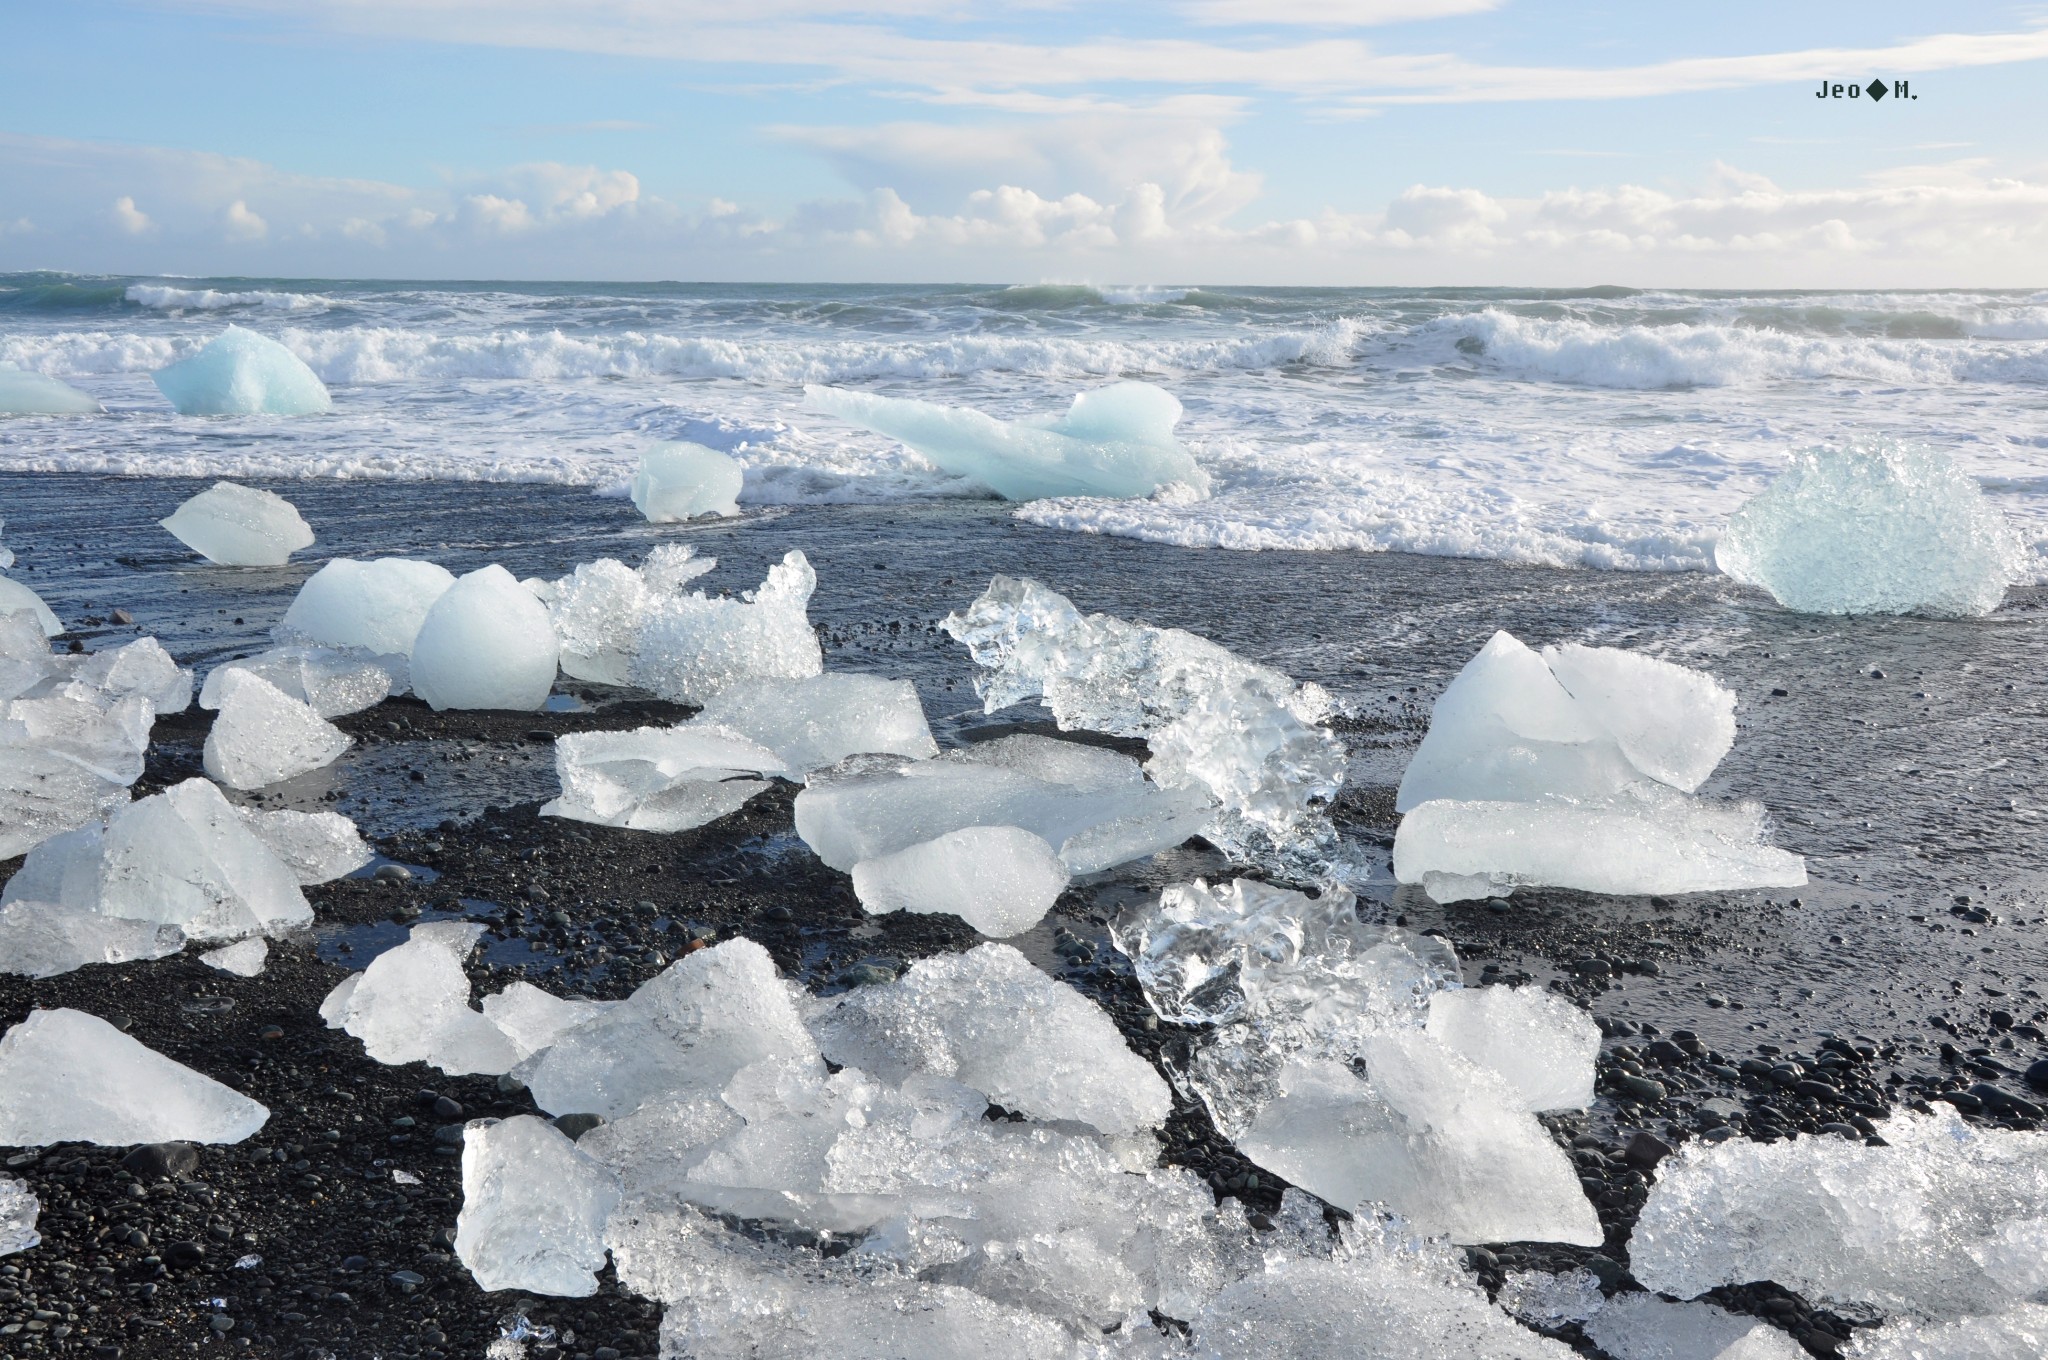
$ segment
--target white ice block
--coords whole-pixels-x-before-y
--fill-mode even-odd
[[[553,749],[562,796],[542,806],[542,814],[613,826],[670,833],[703,825],[734,811],[769,786],[766,777],[786,772],[775,752],[723,728],[693,724],[669,728],[645,727],[631,731],[566,734],[558,738]]]
[[[263,971],[268,958],[268,943],[261,937],[253,937],[203,953],[199,957],[206,965],[243,977],[255,977]]]
[[[284,564],[293,552],[313,545],[316,536],[291,502],[273,493],[223,481],[181,503],[172,515],[160,522],[163,528],[211,562],[232,566],[275,566]]]
[[[711,696],[693,722],[724,727],[770,748],[780,756],[789,777],[798,778],[857,753],[888,753],[922,760],[938,753],[916,689],[909,681],[854,674],[828,673],[797,679],[761,678]]]
[[[294,644],[270,648],[253,656],[223,663],[210,672],[198,695],[201,708],[219,709],[222,683],[236,671],[258,674],[288,696],[304,703],[322,718],[330,719],[370,708],[391,694],[395,678],[392,666],[378,661],[359,649],[342,649],[314,645]]]
[[[155,372],[153,380],[181,415],[304,415],[328,412],[333,404],[326,388],[308,366],[284,345],[233,324],[194,355]]]
[[[66,631],[64,625],[43,600],[32,590],[11,578],[0,574],[0,617],[18,611],[26,611],[31,615],[47,637],[54,637]]]
[[[335,880],[370,862],[375,857],[350,818],[333,812],[305,813],[291,810],[255,811],[238,808],[248,829],[292,872],[303,887]]]
[[[1753,1317],[1733,1314],[1707,1303],[1670,1303],[1650,1293],[1617,1294],[1583,1326],[1588,1337],[1614,1360],[1803,1360],[1809,1353],[1785,1332]]]
[[[470,1003],[471,987],[462,965],[485,929],[481,924],[438,921],[413,927],[406,943],[380,955],[357,977],[340,985],[350,990],[327,999],[341,1019],[339,1027],[362,1041],[369,1057],[386,1064],[425,1061],[452,1075],[473,1073],[504,1074],[518,1061],[513,1042]]]
[[[863,907],[874,915],[900,911],[958,916],[986,936],[1004,938],[1027,931],[1044,917],[1070,881],[1067,867],[1044,838],[1015,826],[972,826],[854,865],[851,871],[855,892]]]
[[[209,775],[229,787],[245,790],[264,787],[330,764],[353,744],[353,739],[253,671],[229,671],[217,691],[219,710],[203,746],[203,763]]]
[[[326,564],[303,585],[274,632],[280,642],[315,643],[334,648],[357,648],[370,657],[408,657],[429,610],[456,580],[446,569],[430,562],[400,558],[384,558],[367,561],[338,558]]]
[[[739,514],[737,499],[745,481],[742,466],[730,456],[685,440],[657,443],[643,453],[630,487],[631,500],[647,520],[658,523],[685,521],[703,515],[730,517]]]
[[[473,1120],[465,1129],[462,1160],[463,1204],[456,1223],[455,1252],[484,1291],[514,1290],[560,1297],[585,1297],[597,1292],[596,1272],[605,1266],[604,1228],[621,1195],[616,1177],[547,1121],[525,1114],[501,1121]]]
[[[212,1144],[240,1143],[266,1123],[269,1110],[226,1086],[152,1050],[95,1016],[71,1009],[35,1010],[0,1037],[0,1144],[30,1146],[72,1141],[111,1145],[182,1141]]]
[[[41,1238],[36,1229],[40,1211],[40,1202],[24,1183],[12,1176],[0,1175],[0,1257],[27,1250],[39,1245]]]
[[[760,587],[738,599],[693,594],[660,599],[646,614],[631,680],[672,701],[699,704],[730,689],[764,679],[801,679],[822,673],[822,651],[807,616],[806,606],[816,586],[816,576],[802,552],[793,550],[769,571]]]
[[[1457,1054],[1499,1076],[1521,1097],[1522,1107],[1533,1112],[1588,1108],[1594,1097],[1595,1063],[1601,1039],[1598,1027],[1584,1011],[1541,986],[1493,986],[1441,990],[1432,995],[1426,1029],[1429,1036]]]
[[[539,710],[546,702],[558,670],[558,646],[547,609],[504,568],[495,564],[465,575],[435,601],[421,625],[410,656],[413,690],[436,710],[457,709]]]
[[[192,702],[192,672],[182,669],[154,637],[144,637],[118,647],[101,649],[85,657],[71,670],[71,678],[117,697],[133,693],[147,697],[158,716],[182,713]]]
[[[39,373],[0,366],[0,415],[67,415],[100,413],[103,409],[99,402],[86,393],[59,380]]]
[[[23,898],[0,905],[0,972],[44,979],[91,965],[155,959],[179,952],[185,944],[183,932],[172,926],[108,916],[79,906]]]

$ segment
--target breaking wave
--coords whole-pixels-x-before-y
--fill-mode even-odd
[[[265,290],[223,291],[207,288],[192,289],[161,285],[138,284],[127,287],[123,298],[131,304],[156,310],[171,311],[190,310],[209,311],[244,308],[291,312],[324,310],[334,305],[331,299],[317,294]]]

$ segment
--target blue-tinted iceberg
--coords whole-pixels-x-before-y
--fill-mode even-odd
[[[974,410],[819,386],[806,386],[806,406],[902,442],[947,472],[982,483],[1006,500],[1028,500],[1056,496],[1143,497],[1176,482],[1206,494],[1210,480],[1172,433],[1183,411],[1180,402],[1165,390],[1141,382],[1122,382],[1078,395],[1065,417],[1003,421]]]
[[[655,444],[643,454],[629,490],[634,504],[649,522],[679,522],[707,514],[726,517],[738,515],[737,497],[743,486],[742,465],[727,455],[694,443],[675,441]]]
[[[1977,483],[1938,450],[1885,444],[1802,452],[1771,486],[1738,509],[1716,547],[1716,564],[1732,579],[1764,589],[1790,610],[1826,614],[1912,613],[1977,617],[1991,612],[2026,571],[2026,550],[2004,515],[1987,501]]]
[[[313,545],[316,535],[289,500],[270,492],[223,481],[183,502],[173,514],[159,523],[172,535],[210,561],[229,566],[282,566],[294,551]]]
[[[197,354],[157,371],[153,376],[158,387],[182,415],[302,415],[328,412],[332,404],[328,391],[311,369],[284,345],[232,324]]]
[[[99,413],[103,408],[90,395],[59,380],[39,373],[9,368],[0,368],[0,415],[58,415]]]

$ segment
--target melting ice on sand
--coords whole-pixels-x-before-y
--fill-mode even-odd
[[[0,1038],[0,1144],[31,1146],[73,1141],[115,1145],[178,1141],[224,1144],[241,1142],[263,1127],[270,1111],[236,1091],[150,1049],[99,1018],[73,1009],[36,1010]]]
[[[1138,382],[1122,382],[1078,395],[1064,417],[1036,420],[1003,421],[975,410],[820,386],[806,386],[806,405],[904,443],[947,472],[974,480],[1011,501],[1060,496],[1142,497],[1175,483],[1206,493],[1210,479],[1172,434],[1183,410],[1178,400],[1161,388]]]
[[[273,566],[285,563],[293,552],[311,546],[316,540],[312,530],[289,500],[270,492],[223,481],[185,501],[160,525],[186,545],[215,563],[233,566]]]

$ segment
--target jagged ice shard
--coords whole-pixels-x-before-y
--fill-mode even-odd
[[[803,679],[823,672],[822,649],[808,619],[806,606],[816,587],[816,575],[802,552],[793,549],[767,573],[761,586],[737,599],[705,596],[702,592],[660,598],[646,614],[631,672],[632,681],[672,701],[699,704],[731,688],[761,679]]]
[[[290,698],[303,702],[324,720],[368,709],[390,695],[395,678],[392,666],[372,659],[359,650],[300,644],[273,647],[250,657],[223,663],[210,672],[197,698],[201,708],[220,709],[223,688],[230,676],[240,671],[260,676]]]
[[[0,1257],[37,1247],[41,1240],[36,1228],[41,1206],[39,1201],[24,1183],[10,1175],[0,1175]]]
[[[616,685],[630,684],[642,628],[656,606],[679,591],[682,585],[716,567],[716,558],[697,558],[691,545],[657,545],[639,570],[609,558],[577,565],[571,573],[553,582],[525,582],[546,604],[558,638],[562,672],[575,678]]]
[[[885,753],[920,759],[936,755],[938,750],[913,683],[860,674],[829,673],[798,679],[761,678],[710,697],[694,721],[732,730],[777,752],[791,778],[799,778],[854,754]]]
[[[196,354],[155,372],[153,380],[181,415],[302,415],[328,412],[333,404],[326,388],[308,366],[284,345],[233,324]]]
[[[241,1142],[262,1127],[270,1112],[261,1104],[148,1048],[97,1017],[73,1009],[36,1010],[0,1038],[0,1144],[30,1146],[73,1141],[113,1145],[181,1141],[218,1144]]]
[[[1600,1029],[1586,1012],[1541,986],[1450,988],[1431,995],[1426,1032],[1441,1045],[1502,1078],[1531,1112],[1588,1108],[1594,1101],[1595,1062],[1601,1041]]]
[[[1732,746],[1734,695],[1703,673],[1637,653],[1567,644],[1536,653],[1501,631],[1464,667],[1435,703],[1429,730],[1403,777],[1395,803],[1404,816],[1395,842],[1394,869],[1399,882],[1420,883],[1440,902],[1510,893],[1519,885],[1547,885],[1610,893],[1670,893],[1804,884],[1803,860],[1765,844],[1765,811],[1755,803],[1716,804],[1690,797]]]
[[[979,411],[822,386],[806,386],[806,406],[898,440],[947,472],[976,481],[1009,501],[1059,496],[1142,497],[1175,483],[1206,494],[1210,479],[1172,434],[1183,410],[1179,401],[1163,389],[1142,382],[1122,382],[1077,395],[1065,416],[1048,420],[1002,421]]]
[[[1031,698],[1042,699],[1062,729],[1082,728],[1147,739],[1153,754],[1145,769],[1160,787],[1202,795],[1217,807],[1205,834],[1234,854],[1258,847],[1289,849],[1318,842],[1329,832],[1324,809],[1344,777],[1346,755],[1342,743],[1320,723],[1333,711],[1328,693],[1238,656],[1189,632],[1134,624],[1103,614],[1083,616],[1069,600],[1035,581],[997,576],[974,605],[945,619],[941,625],[968,648],[982,671],[975,681],[988,713]]]
[[[1943,616],[1982,616],[1997,608],[2009,586],[2025,578],[2027,552],[2012,524],[1984,496],[1978,484],[1939,450],[1886,443],[1796,453],[1788,470],[1734,513],[1715,550],[1716,564],[1732,579],[1764,589],[1790,610],[1825,614],[1919,613]]]
[[[362,1040],[369,1056],[384,1064],[427,1061],[453,1075],[472,1073],[502,1074],[518,1060],[511,1040],[470,1003],[471,988],[463,964],[485,927],[466,922],[439,922],[415,926],[405,944],[379,955],[365,971],[341,982],[321,1008],[330,1025]]]
[[[422,621],[411,651],[411,685],[417,695],[435,709],[539,710],[547,701],[558,671],[558,645],[546,607],[501,566],[494,564],[463,576],[434,602]]]
[[[554,751],[561,796],[542,806],[540,814],[646,831],[672,833],[704,825],[730,813],[769,787],[768,776],[786,772],[776,753],[723,727],[688,724],[676,727],[566,734],[556,739]]]
[[[202,748],[206,773],[224,785],[240,790],[260,788],[330,764],[352,745],[354,741],[304,703],[288,695],[253,671],[230,670],[216,692],[220,708]]]
[[[0,366],[0,415],[58,415],[95,414],[103,411],[100,403],[86,393],[57,379],[35,372]]]
[[[25,612],[31,616],[47,637],[53,637],[65,631],[63,624],[50,608],[33,590],[6,576],[0,574],[0,619],[14,612]]]
[[[605,1265],[604,1228],[621,1195],[617,1178],[547,1121],[524,1114],[501,1121],[473,1121],[465,1128],[462,1161],[464,1203],[456,1221],[455,1252],[482,1289],[490,1291],[514,1289],[562,1297],[584,1297],[597,1292],[595,1273]]]
[[[293,552],[313,545],[316,535],[289,500],[270,492],[223,481],[181,503],[171,516],[159,522],[165,530],[210,561],[228,566],[275,566],[284,564]]]
[[[52,836],[109,816],[128,796],[127,787],[140,777],[156,711],[183,708],[189,702],[190,680],[151,638],[82,658],[52,656],[41,629],[25,611],[0,615],[0,859],[20,854]]]
[[[657,443],[643,453],[629,487],[632,502],[648,521],[658,523],[685,521],[703,515],[730,517],[739,514],[737,499],[745,481],[742,467],[734,458],[701,445],[683,441]]]

